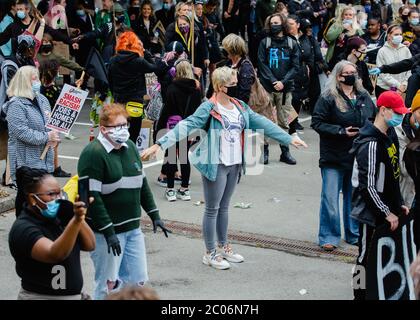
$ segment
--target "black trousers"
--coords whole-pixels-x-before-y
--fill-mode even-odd
[[[355,300],[366,300],[366,270],[368,258],[368,253],[370,249],[371,242],[375,229],[374,227],[364,224],[360,223],[358,244],[359,248],[359,254],[356,263],[356,267],[355,271],[356,271],[353,275],[353,281],[357,277],[359,273],[357,270],[363,268],[363,273],[365,276],[365,278],[361,280],[363,285],[359,288],[353,287],[354,299]],[[353,286],[358,284],[353,282]]]
[[[130,119],[129,117],[130,129],[129,127],[130,138],[135,144],[136,142],[138,137],[141,129],[142,121],[142,117],[131,117]]]
[[[188,157],[188,151],[190,147],[190,143],[188,141],[185,149],[185,142],[181,142],[182,149],[179,148],[180,143],[178,143],[165,152],[165,156],[167,160],[166,164],[167,186],[169,188],[174,188],[175,173],[177,170],[177,163],[179,157],[180,163],[182,180],[181,183],[181,187],[188,188],[191,171],[191,166]]]

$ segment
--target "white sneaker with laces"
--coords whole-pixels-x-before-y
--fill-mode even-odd
[[[244,261],[244,257],[237,253],[234,253],[230,245],[229,244],[222,247],[219,247],[219,251],[222,257],[228,261],[231,262],[236,263],[240,263]]]
[[[168,201],[171,202],[176,201],[176,199],[177,199],[175,190],[171,189],[170,190],[166,190],[165,194]]]
[[[191,200],[191,198],[190,193],[188,189],[186,189],[182,191],[179,189],[177,192],[177,198],[183,200],[183,201],[187,201]]]
[[[216,269],[223,270],[228,269],[230,268],[230,264],[228,262],[224,260],[220,254],[218,254],[216,250],[213,250],[213,251],[204,255],[202,261],[204,264],[212,267]]]

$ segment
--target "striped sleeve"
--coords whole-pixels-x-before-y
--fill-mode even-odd
[[[380,196],[378,192],[378,183],[384,183],[378,180],[378,176],[381,180],[384,174],[379,171],[383,170],[377,160],[377,141],[370,141],[367,145],[358,156],[357,159],[359,170],[359,186],[367,191],[362,193],[366,196],[366,200],[375,211],[379,214],[387,216],[391,213],[389,208],[383,201]]]

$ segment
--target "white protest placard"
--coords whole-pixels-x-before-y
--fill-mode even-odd
[[[52,112],[46,127],[59,132],[66,134],[68,134],[76,121],[79,115],[85,101],[89,93],[85,91],[67,84],[65,84],[55,105]]]

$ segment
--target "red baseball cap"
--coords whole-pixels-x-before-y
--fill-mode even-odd
[[[402,114],[406,114],[410,112],[408,108],[406,108],[404,101],[400,94],[394,91],[386,91],[381,94],[380,95],[377,100],[377,104],[378,108],[380,107],[384,107],[392,109],[395,113]]]

